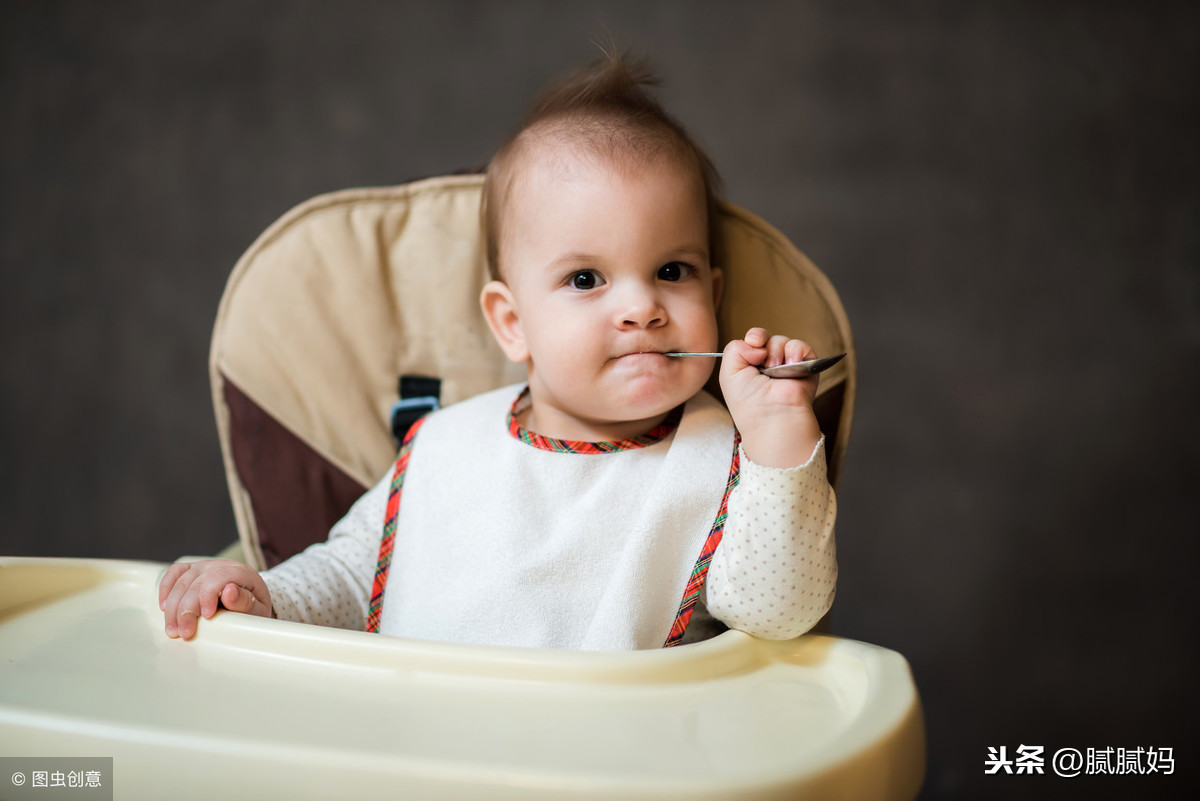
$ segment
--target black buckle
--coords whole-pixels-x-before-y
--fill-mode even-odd
[[[409,428],[419,419],[430,412],[440,408],[440,378],[411,375],[404,375],[399,378],[399,400],[394,403],[391,410],[391,424],[393,436],[401,443]]]

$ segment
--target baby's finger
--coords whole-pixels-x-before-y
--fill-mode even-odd
[[[757,348],[765,347],[768,341],[768,334],[765,328],[758,327],[751,327],[744,338],[745,343],[752,347]]]
[[[243,587],[233,582],[226,584],[220,596],[221,605],[231,611],[266,616],[266,604],[259,600],[249,588]]]
[[[220,595],[220,603],[224,608],[234,612],[247,613],[253,605],[253,595],[239,586],[235,583],[231,582],[226,584]]]
[[[219,607],[219,596],[229,579],[225,571],[209,562],[207,568],[190,586],[179,602],[179,614],[180,634],[186,639],[189,631],[193,633],[200,618],[209,619],[216,613]]]
[[[197,572],[188,569],[174,583],[163,606],[166,635],[173,638],[179,636],[178,624],[180,613],[180,604],[192,584],[196,580]]]
[[[178,563],[170,566],[164,574],[159,586],[159,604],[160,610],[165,608],[166,601],[171,591],[175,584],[182,575],[187,572],[189,565],[186,563]]]
[[[180,597],[175,605],[174,626],[176,636],[185,640],[191,639],[196,633],[200,616],[199,602],[195,589],[189,586],[189,590]]]
[[[210,618],[216,613],[218,596],[221,589],[220,585],[215,586],[210,579],[203,578],[192,583],[188,590],[179,601],[176,622],[179,636],[184,639],[189,639],[197,632],[199,618]]]
[[[175,636],[180,639],[187,640],[193,639],[198,630],[198,622],[200,618],[199,612],[195,609],[193,605],[186,604],[182,604],[174,622]]]
[[[789,340],[788,337],[781,335],[774,335],[767,341],[767,356],[762,366],[767,367],[777,366],[786,362],[785,355],[785,348]]]
[[[237,586],[227,570],[219,568],[211,571],[200,580],[194,583],[192,588],[198,603],[200,617],[208,619],[214,616],[220,607],[225,589],[231,584]]]
[[[816,351],[803,340],[795,339],[791,339],[786,343],[785,350],[784,363],[793,363],[813,359],[817,357]]]
[[[723,352],[724,356],[720,366],[721,374],[731,374],[748,367],[761,364],[766,357],[767,351],[765,347],[755,346],[744,340],[732,340],[726,346]]]

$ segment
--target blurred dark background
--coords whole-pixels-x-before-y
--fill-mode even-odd
[[[929,762],[923,799],[1182,797],[1200,762],[1188,735],[1195,729],[1197,606],[1200,305],[1200,11],[1184,2],[495,2],[4,2],[0,7],[0,331],[4,353],[0,399],[0,554],[170,559],[185,553],[213,553],[235,539],[205,373],[210,331],[226,277],[242,251],[282,212],[315,194],[346,187],[389,184],[484,163],[543,81],[594,57],[591,40],[606,32],[653,59],[666,81],[661,98],[709,150],[725,176],[729,198],[769,219],[809,254],[837,285],[856,331],[861,385],[838,522],[841,578],[833,632],[896,649],[910,659],[927,711]],[[984,776],[987,746],[1175,747],[1175,777]]]

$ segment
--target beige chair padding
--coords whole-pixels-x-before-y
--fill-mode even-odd
[[[396,453],[389,420],[400,374],[440,376],[444,405],[523,379],[523,367],[509,363],[493,340],[478,306],[478,295],[487,278],[478,215],[482,175],[433,178],[391,188],[353,189],[320,196],[298,206],[265,231],[238,262],[227,284],[214,329],[210,359],[210,375],[223,456],[240,537],[251,565],[265,567],[253,500],[239,476],[231,436],[229,392],[237,390],[346,477],[366,489],[386,473]],[[838,296],[825,276],[778,231],[748,212],[723,203],[721,221],[726,289],[719,315],[722,342],[743,334],[752,324],[807,339],[821,355],[848,352],[848,357],[821,377],[819,410],[832,445],[829,451],[831,481],[837,482],[843,460],[853,412],[856,364],[850,328]]]

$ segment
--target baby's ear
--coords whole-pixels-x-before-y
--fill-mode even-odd
[[[499,345],[509,359],[516,363],[526,362],[529,357],[528,347],[523,333],[515,300],[509,287],[501,281],[491,281],[483,287],[480,298],[481,308],[491,330]]]
[[[713,305],[714,309],[719,309],[723,294],[724,287],[723,282],[723,271],[719,268],[711,267],[713,295]]]

